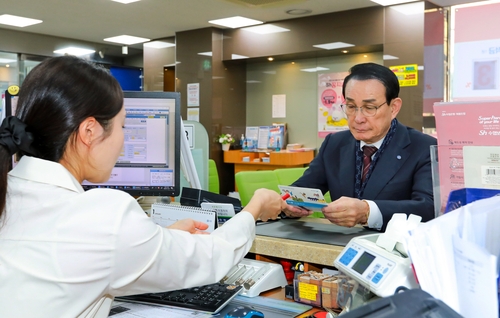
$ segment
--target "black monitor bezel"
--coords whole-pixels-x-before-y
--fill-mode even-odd
[[[158,190],[154,189],[150,189],[146,190],[142,189],[119,189],[128,193],[133,196],[169,196],[174,197],[179,195],[181,187],[180,182],[180,153],[181,155],[180,146],[181,148],[180,139],[181,128],[180,103],[180,93],[176,92],[156,92],[134,91],[124,91],[124,98],[145,98],[168,99],[175,99],[175,152],[174,163],[175,161],[174,170],[174,185],[173,189]],[[96,186],[82,185],[85,190],[89,190],[94,188]],[[115,189],[114,187],[108,186],[110,187],[105,186],[102,188],[110,188]]]

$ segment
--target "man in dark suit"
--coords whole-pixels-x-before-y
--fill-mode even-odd
[[[343,95],[346,103],[342,107],[347,117],[349,130],[328,135],[325,139],[317,155],[303,175],[292,185],[300,187],[318,188],[324,193],[329,191],[333,202],[321,210],[329,221],[341,226],[351,227],[357,224],[362,224],[371,228],[384,231],[388,222],[394,213],[416,214],[422,216],[422,222],[434,218],[434,210],[430,155],[430,145],[436,145],[436,139],[399,123],[396,118],[402,106],[402,100],[398,96],[400,87],[396,76],[389,68],[373,63],[365,63],[353,66],[343,84]],[[290,205],[284,212],[289,216],[303,216],[312,213]]]

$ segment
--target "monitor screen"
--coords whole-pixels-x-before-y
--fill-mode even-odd
[[[180,94],[172,92],[136,92],[124,91],[124,105],[126,112],[126,116],[124,132],[124,146],[108,181],[100,184],[96,184],[85,181],[82,185],[86,190],[99,187],[106,188],[120,189],[132,195],[163,196],[178,196],[180,191],[180,133],[181,129],[180,106]]]

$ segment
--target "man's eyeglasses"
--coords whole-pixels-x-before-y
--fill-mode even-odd
[[[372,117],[376,115],[378,109],[388,102],[384,101],[386,102],[383,103],[378,106],[371,105],[367,105],[362,107],[358,107],[354,105],[350,104],[345,104],[341,105],[342,108],[344,112],[347,116],[351,116],[355,115],[358,110],[365,116],[368,117]]]

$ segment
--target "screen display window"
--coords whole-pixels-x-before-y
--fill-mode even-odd
[[[133,195],[141,195],[176,196],[179,192],[179,135],[180,130],[179,99],[177,95],[168,95],[176,93],[150,92],[124,92],[124,105],[126,113],[125,125],[123,129],[124,135],[124,144],[122,150],[107,182],[99,184],[94,184],[84,180],[83,185],[85,189],[98,188],[110,188],[123,190]]]
[[[352,269],[362,275],[375,258],[375,256],[366,252],[364,252],[357,261],[353,264]]]

